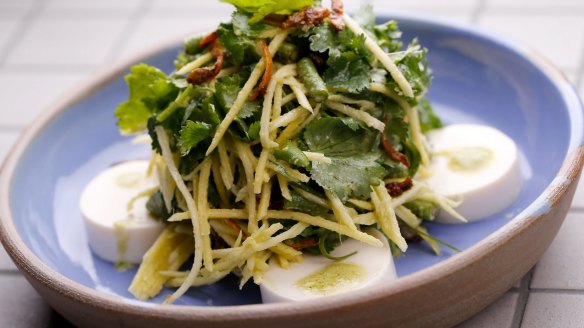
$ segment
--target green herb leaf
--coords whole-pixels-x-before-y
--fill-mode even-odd
[[[311,122],[306,128],[304,135],[304,140],[310,151],[321,152],[331,159],[332,163],[313,162],[310,172],[312,178],[323,188],[332,192],[343,201],[351,196],[366,199],[370,192],[370,185],[380,180],[385,175],[385,170],[377,161],[381,155],[377,150],[379,143],[379,133],[362,126],[353,119],[333,117],[326,117]]]
[[[210,137],[213,129],[211,125],[206,123],[200,122],[194,122],[189,120],[186,123],[179,132],[180,136],[178,142],[178,146],[180,147],[181,153],[184,156],[189,153],[190,150],[202,141]]]
[[[328,164],[320,162],[312,162],[311,178],[317,182],[321,187],[332,192],[343,201],[351,197],[356,197],[360,199],[367,199],[371,191],[370,185],[377,183],[384,177],[385,171],[383,167],[376,162],[379,156],[375,153],[362,154],[364,155],[345,157],[334,157],[330,156],[332,163]]]
[[[422,132],[425,133],[431,130],[443,127],[442,122],[438,116],[434,113],[428,100],[424,98],[419,100],[417,108],[419,116],[420,124]]]
[[[329,67],[324,74],[324,79],[328,87],[337,90],[352,93],[356,93],[366,88],[368,88],[371,80],[371,70],[369,64],[364,61],[362,57],[351,51],[342,53],[339,57],[329,57],[327,63]]]
[[[373,30],[376,41],[385,52],[392,53],[398,51],[402,48],[402,43],[400,40],[401,36],[401,32],[398,28],[397,21],[388,21],[387,23],[380,25],[374,26]]]
[[[235,11],[232,15],[232,21],[234,34],[238,36],[243,36],[253,38],[257,38],[261,33],[267,29],[271,28],[271,26],[267,24],[260,22],[253,24],[249,24],[250,16],[243,12],[239,11]]]
[[[309,149],[312,151],[324,153],[327,156],[352,156],[370,152],[379,145],[378,133],[367,128],[363,128],[357,120],[350,118],[326,117],[311,122],[306,128],[304,134],[304,139]]]
[[[321,206],[303,197],[298,193],[294,191],[291,191],[292,200],[284,200],[284,209],[288,210],[292,210],[299,211],[312,215],[318,215],[320,216],[328,213],[331,211],[329,209]]]
[[[392,56],[396,61],[397,66],[411,85],[414,93],[415,98],[426,93],[431,81],[430,72],[427,66],[427,61],[426,56],[427,50],[420,47],[417,40],[415,38],[405,51],[397,53]],[[399,92],[401,95],[401,90],[392,78],[387,85],[393,90],[400,90]]]
[[[235,75],[222,78],[216,83],[215,88],[216,89],[215,96],[219,105],[224,112],[228,112],[233,105],[241,89],[241,84],[245,82],[242,76],[236,73]],[[251,101],[247,100],[244,104],[238,115],[239,118],[244,119],[252,116],[260,110],[261,104],[257,101]]]
[[[250,19],[250,23],[254,23],[258,22],[268,15],[274,13],[287,15],[306,6],[311,6],[314,4],[314,0],[220,0],[223,2],[229,3],[241,10],[253,14],[252,18]]]
[[[329,51],[329,56],[336,56],[340,55],[340,51],[338,50],[339,44],[336,34],[336,32],[330,24],[322,24],[316,26],[311,29],[311,34],[309,37],[310,45],[310,49],[315,52],[319,52],[323,53]]]
[[[217,30],[218,37],[227,50],[229,57],[237,67],[246,62],[253,62],[258,57],[255,51],[255,44],[252,39],[243,35],[237,35],[232,24],[221,24]]]
[[[117,124],[122,134],[129,134],[142,132],[146,130],[147,126],[147,122],[151,114],[157,111],[173,98],[178,90],[162,71],[154,67],[143,64],[132,66],[130,73],[125,78],[129,88],[129,100],[119,105],[115,111],[115,115],[118,119]]]

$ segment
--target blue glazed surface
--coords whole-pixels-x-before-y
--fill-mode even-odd
[[[417,35],[422,45],[429,49],[429,64],[434,72],[434,82],[428,97],[445,123],[473,122],[490,125],[500,129],[515,140],[523,154],[522,163],[525,181],[524,188],[518,199],[508,209],[486,220],[466,225],[428,225],[431,235],[465,250],[504,225],[517,215],[528,215],[526,208],[531,205],[529,211],[547,211],[545,202],[532,204],[552,181],[568,151],[582,142],[581,112],[574,117],[574,106],[580,110],[579,104],[571,93],[571,102],[566,100],[566,88],[558,86],[559,80],[552,80],[517,50],[509,49],[504,42],[494,41],[483,32],[471,32],[454,27],[401,16],[399,20],[406,41]],[[112,265],[92,256],[88,246],[78,202],[81,191],[92,178],[111,164],[128,159],[149,157],[149,147],[133,145],[118,133],[113,115],[114,108],[127,97],[127,89],[121,76],[58,115],[37,134],[21,157],[11,182],[11,206],[17,229],[23,240],[38,257],[52,268],[73,280],[89,287],[120,296],[130,302],[135,302],[126,290],[136,270],[116,272]],[[261,302],[258,289],[250,284],[240,292],[234,277],[215,285],[190,291],[176,304],[205,305],[235,305]],[[443,255],[435,256],[426,247],[413,245],[404,256],[396,260],[398,275],[403,276],[431,266],[455,254],[446,248]],[[170,72],[178,47],[161,52],[148,59],[147,63]],[[150,302],[159,304],[170,290]]]

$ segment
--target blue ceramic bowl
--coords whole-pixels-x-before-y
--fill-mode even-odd
[[[358,309],[365,304],[385,303],[370,307],[371,323],[430,322],[455,323],[479,310],[508,288],[534,264],[555,234],[569,206],[582,162],[583,119],[581,105],[569,82],[543,59],[524,46],[489,32],[427,18],[382,16],[398,19],[406,42],[417,36],[429,50],[428,59],[435,78],[428,98],[446,123],[480,123],[496,127],[515,140],[521,152],[524,187],[518,198],[509,208],[482,221],[464,225],[429,225],[430,234],[463,250],[459,255],[445,248],[444,255],[436,256],[423,246],[415,245],[402,257],[395,261],[401,279],[378,290],[338,297],[329,304],[253,305],[261,302],[258,288],[250,283],[240,292],[234,277],[212,286],[192,289],[173,306],[157,306],[170,290],[147,303],[135,301],[126,290],[136,270],[117,272],[112,265],[94,256],[89,248],[78,203],[82,188],[99,172],[117,161],[149,157],[149,147],[131,144],[130,140],[119,135],[113,113],[116,106],[127,98],[127,89],[123,77],[131,63],[127,63],[103,75],[37,120],[27,131],[10,155],[3,168],[1,186],[2,241],[13,258],[39,292],[61,313],[76,323],[103,326],[105,321],[136,325],[199,323],[213,326],[237,321],[242,325],[266,325],[289,315],[306,324],[328,313],[335,313],[327,322],[350,322],[359,318]],[[407,318],[407,311],[395,306],[393,319],[383,318],[391,304],[405,302],[424,290],[434,293],[449,290],[456,281],[467,284],[451,295],[448,305],[429,297],[420,298],[416,307],[427,308],[413,321]],[[171,72],[179,46],[169,46],[139,60]],[[464,296],[471,298],[481,294],[482,299],[469,305]],[[514,257],[518,263],[515,269],[507,269]],[[93,321],[105,314],[110,318]]]

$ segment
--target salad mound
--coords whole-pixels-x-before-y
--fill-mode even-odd
[[[259,285],[272,257],[283,267],[302,260],[302,253],[318,254],[338,261],[329,253],[347,237],[380,247],[381,241],[361,230],[367,226],[377,226],[389,240],[395,254],[406,251],[409,242],[425,241],[436,253],[440,253],[440,242],[429,235],[422,222],[433,220],[440,208],[457,217],[454,201],[444,198],[415,178],[429,162],[423,132],[443,126],[424,97],[431,80],[426,61],[426,50],[415,40],[404,47],[396,21],[376,25],[371,7],[364,7],[352,17],[343,12],[341,1],[332,1],[332,8],[323,8],[314,0],[274,1],[225,0],[237,7],[230,22],[221,24],[209,34],[187,38],[175,61],[176,70],[168,75],[156,68],[143,64],[135,65],[126,77],[130,97],[115,110],[122,134],[149,133],[153,151],[149,172],[158,176],[160,186],[142,195],[149,197],[147,207],[152,215],[166,223],[166,228],[146,254],[129,290],[136,298],[144,300],[156,296],[165,285],[179,288],[166,300],[170,304],[193,286],[211,284],[234,272],[241,276],[241,286],[251,279]],[[188,270],[180,269],[191,257],[194,261]]]

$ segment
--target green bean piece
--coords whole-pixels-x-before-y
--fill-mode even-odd
[[[302,151],[292,143],[288,141],[285,147],[280,150],[274,150],[273,153],[274,157],[278,159],[283,160],[290,164],[294,166],[306,168],[310,165],[310,161]]]
[[[298,48],[297,46],[291,43],[283,43],[279,50],[277,51],[276,55],[276,59],[281,62],[285,64],[288,64],[297,62],[299,53]]]
[[[194,55],[200,53],[202,49],[199,45],[200,41],[202,40],[202,36],[190,36],[192,37],[187,37],[184,41],[185,53],[189,55]]]
[[[312,60],[308,57],[304,57],[298,62],[297,67],[298,72],[300,80],[305,86],[307,88],[309,96],[313,98],[317,102],[324,102],[328,98],[329,94],[325,83],[319,74]]]
[[[422,200],[415,200],[407,202],[403,205],[410,210],[418,217],[424,220],[428,221],[432,221],[436,217],[438,210],[437,206],[431,202]]]

